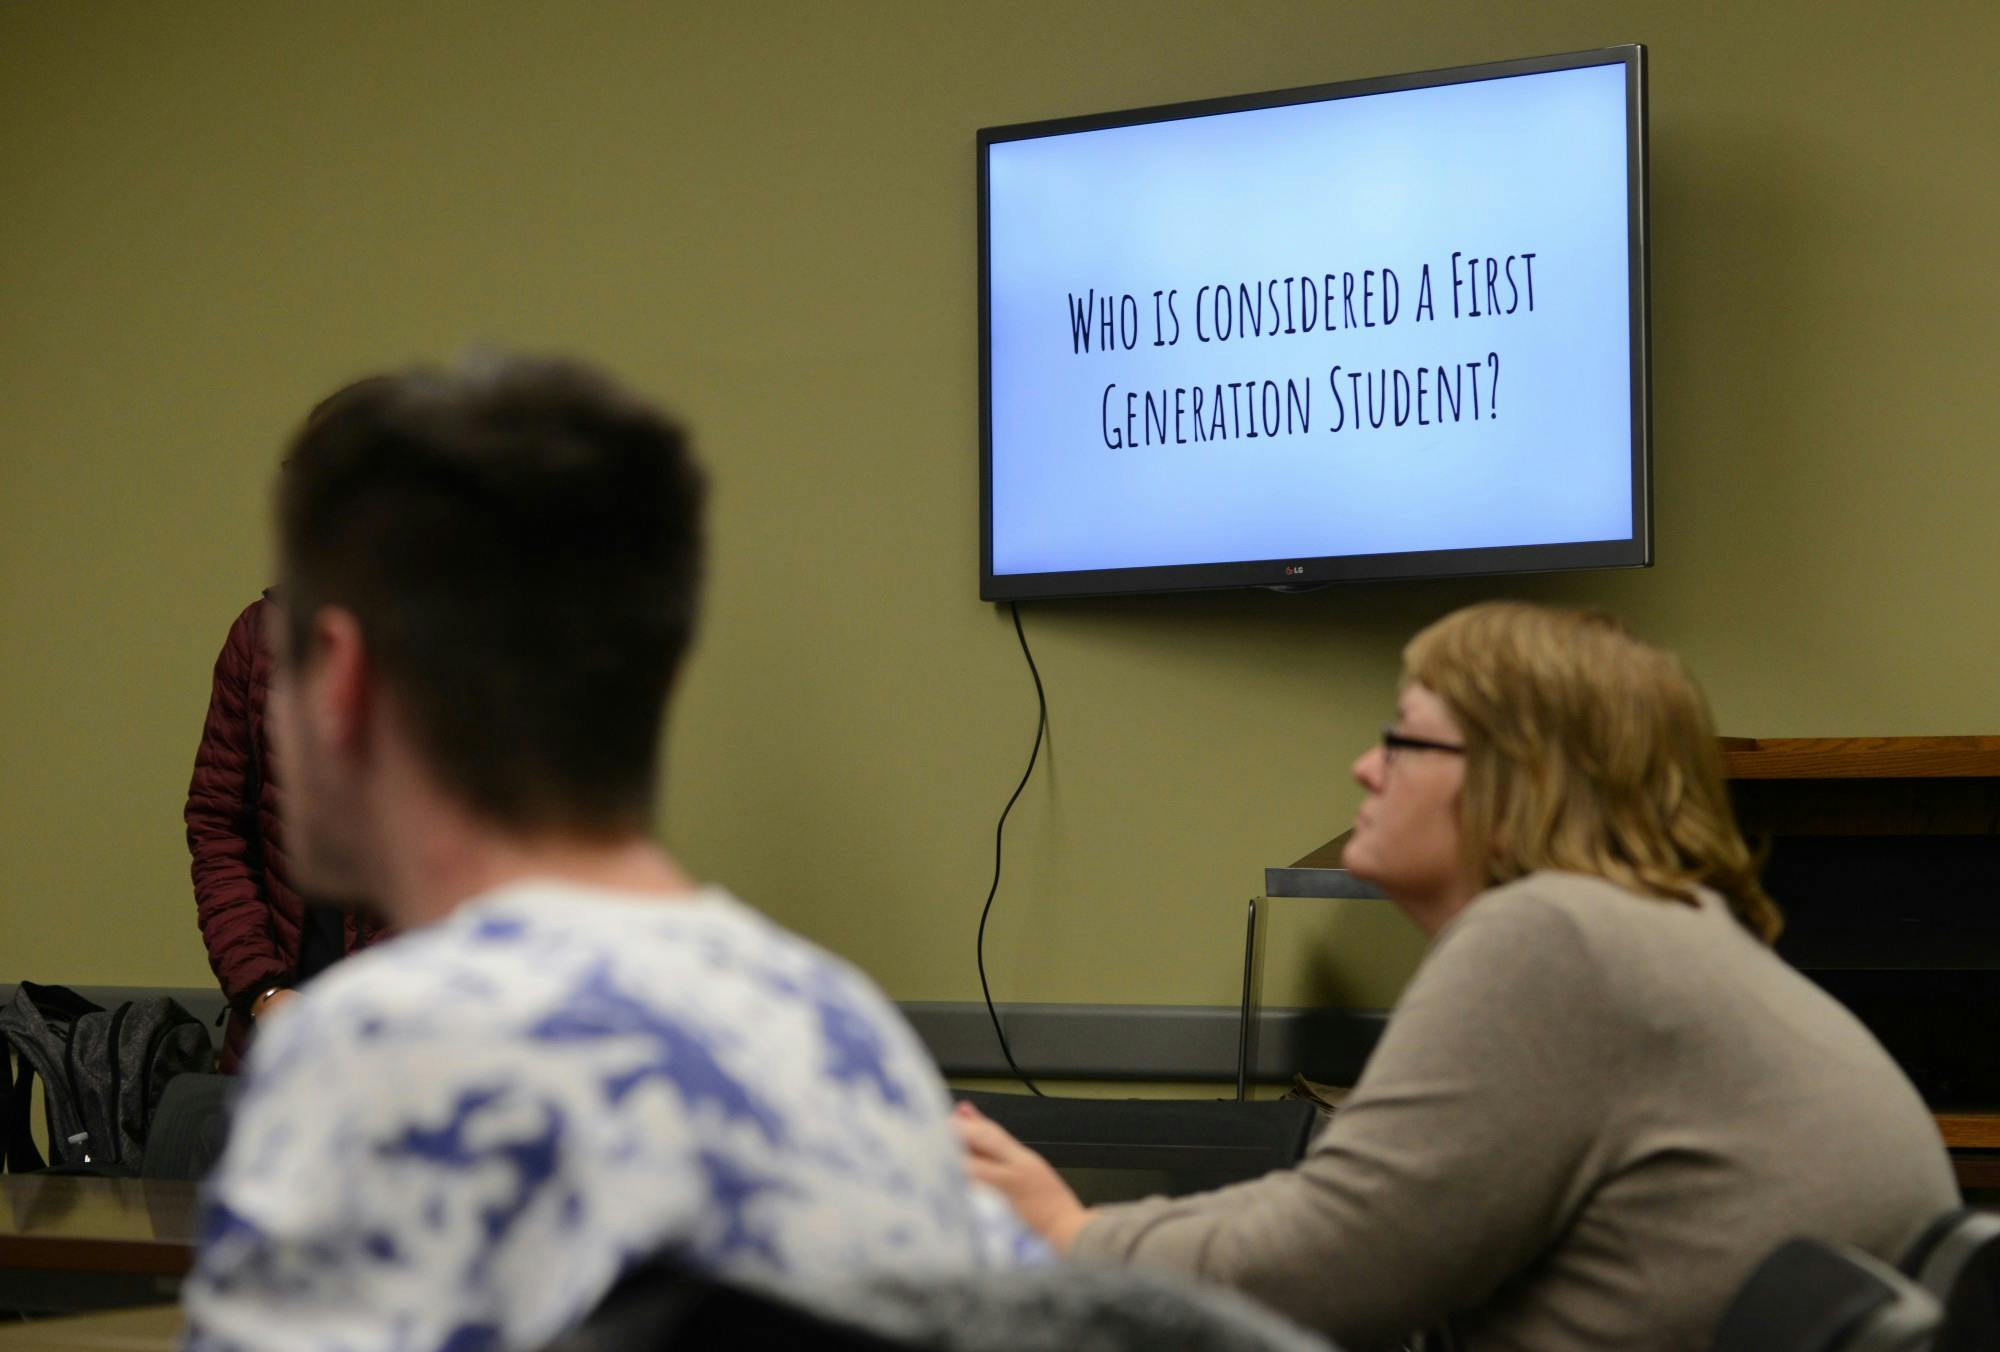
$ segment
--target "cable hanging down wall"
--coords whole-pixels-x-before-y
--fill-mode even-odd
[[[1010,1069],[1034,1095],[1045,1096],[1033,1079],[1022,1070],[1015,1059],[992,997],[983,957],[984,935],[1001,879],[1005,827],[1008,817],[1032,776],[1047,727],[1047,704],[1044,688],[1023,628],[1018,603],[1010,602],[1009,609],[1016,635],[1033,680],[1037,697],[1038,711],[1035,735],[1026,769],[1002,811],[996,824],[992,883],[980,915],[976,944],[976,960],[984,1001],[1003,1055]]]

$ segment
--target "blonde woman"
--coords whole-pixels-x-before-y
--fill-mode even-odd
[[[1195,1274],[1238,1288],[1358,1349],[1448,1320],[1466,1349],[1702,1349],[1730,1295],[1767,1251],[1795,1233],[1841,1239],[1893,1260],[1934,1216],[1959,1202],[1947,1158],[1920,1097],[1860,1024],[1769,951],[1780,922],[1733,821],[1706,704],[1680,662],[1599,615],[1498,602],[1461,610],[1409,644],[1394,726],[1353,767],[1366,792],[1345,857],[1433,938],[1357,1088],[1297,1168],[1209,1194],[1086,1209],[1040,1158],[964,1106],[957,1120],[975,1171],[1059,1249],[1080,1258]]]

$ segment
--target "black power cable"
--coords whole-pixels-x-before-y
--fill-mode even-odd
[[[1000,882],[1004,828],[1009,814],[1032,776],[1047,725],[1047,703],[1039,673],[1026,639],[1017,603],[1010,602],[1009,607],[1015,631],[1035,685],[1038,703],[1038,717],[1035,737],[1027,767],[999,817],[996,827],[993,881],[980,916],[976,946],[976,959],[986,1008],[1008,1066],[1034,1095],[1046,1096],[1016,1062],[992,997],[983,959],[983,944],[987,923]]]

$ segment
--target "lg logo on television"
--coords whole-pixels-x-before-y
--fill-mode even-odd
[[[1304,565],[1288,565],[1284,567],[1284,575],[1288,577],[1302,576],[1306,570]]]

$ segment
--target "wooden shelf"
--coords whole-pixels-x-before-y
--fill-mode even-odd
[[[1726,775],[1733,780],[2000,778],[2000,736],[1941,736],[1931,737],[1772,738],[1721,737]]]

